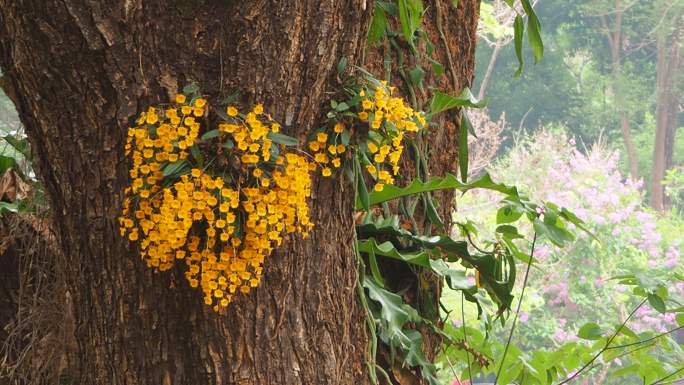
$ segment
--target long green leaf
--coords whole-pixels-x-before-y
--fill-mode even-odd
[[[1,175],[7,170],[11,168],[17,168],[17,164],[15,159],[11,157],[0,155],[0,175]]]
[[[521,0],[524,10],[528,17],[527,28],[528,40],[534,56],[535,64],[539,62],[543,56],[544,49],[541,34],[541,24],[534,10],[528,0]]]
[[[524,21],[521,15],[517,15],[514,21],[514,43],[516,56],[518,60],[519,66],[515,73],[515,77],[519,77],[523,70],[524,65],[523,48]]]
[[[374,10],[373,16],[367,37],[367,44],[371,46],[377,43],[385,36],[388,25],[388,20],[385,11],[382,7],[376,6]]]
[[[356,154],[354,158],[354,165],[356,176],[356,184],[357,182],[356,191],[356,205],[358,209],[369,210],[370,206],[370,200],[368,191],[363,177],[363,173],[360,164],[359,158],[360,154]]]
[[[486,106],[486,101],[482,100],[483,101],[478,100],[472,93],[468,87],[465,87],[459,96],[452,96],[448,94],[440,92],[435,92],[430,102],[430,115],[434,115],[441,112],[446,111],[453,108],[460,107],[481,108]]]
[[[284,134],[269,132],[267,137],[275,143],[287,146],[297,146],[299,143],[298,139],[295,138]]]
[[[186,159],[167,164],[162,171],[164,177],[176,174],[179,174],[181,171],[189,165]]]
[[[517,188],[493,182],[490,176],[486,174],[479,178],[469,183],[462,183],[453,174],[448,174],[443,177],[437,177],[425,182],[415,179],[409,186],[403,187],[399,187],[392,185],[387,186],[381,191],[374,191],[369,194],[369,205],[373,205],[399,198],[405,196],[413,195],[428,192],[449,189],[455,189],[464,192],[469,190],[478,188],[491,190],[514,196],[518,195]],[[362,208],[357,204],[358,209]]]
[[[432,385],[441,385],[436,376],[436,368],[424,355],[422,347],[423,343],[422,336],[416,329],[405,329],[404,327],[408,322],[419,323],[426,322],[414,308],[404,302],[402,297],[379,286],[366,275],[363,280],[363,287],[367,290],[369,298],[380,306],[378,317],[380,324],[380,338],[387,344],[400,350],[403,354],[403,361],[411,367],[420,367],[422,376]]]
[[[411,235],[410,239],[414,241],[420,248],[415,251],[398,251],[392,242],[388,241],[378,244],[374,238],[356,241],[359,252],[368,253],[372,251],[375,255],[379,255],[391,258],[415,265],[430,269],[440,276],[444,276],[444,269],[431,258],[431,254],[447,256],[449,261],[456,261],[460,259],[479,271],[481,284],[500,307],[505,309],[509,308],[513,298],[510,291],[512,283],[508,281],[515,279],[515,272],[504,281],[499,281],[496,276],[502,262],[491,254],[473,255],[468,253],[467,246],[464,242],[455,241],[449,237],[441,236],[425,237]]]

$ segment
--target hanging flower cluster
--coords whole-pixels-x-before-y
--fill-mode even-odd
[[[284,235],[295,233],[306,237],[313,226],[309,217],[312,172],[318,169],[326,177],[342,167],[350,149],[362,159],[369,174],[376,181],[374,189],[381,192],[385,185],[394,183],[407,134],[417,133],[426,124],[425,115],[407,106],[401,98],[392,96],[394,88],[374,79],[356,90],[345,103],[332,102],[329,127],[314,131],[305,146],[310,153],[288,151],[288,146],[298,146],[298,140],[280,133],[280,125],[265,114],[261,103],[242,113],[237,107],[230,105],[216,112],[220,119],[215,129],[208,129],[208,103],[194,91],[177,95],[170,105],[150,108],[143,112],[129,131],[125,151],[132,161],[130,172],[131,184],[125,190],[125,200],[119,221],[121,234],[139,245],[142,257],[150,267],[162,271],[172,268],[177,260],[184,260],[188,267],[185,275],[191,287],[202,288],[205,303],[217,310],[228,305],[237,292],[247,293],[260,283],[265,259],[282,243]],[[351,139],[352,133],[363,134]]]
[[[395,87],[387,87],[387,82],[383,81],[377,87],[361,89],[358,95],[362,98],[361,103],[362,111],[358,112],[359,119],[368,123],[369,127],[369,132],[366,144],[367,153],[373,161],[366,165],[366,169],[377,181],[374,187],[375,191],[382,191],[386,184],[394,184],[394,177],[399,171],[399,162],[404,148],[403,141],[406,133],[416,133],[427,123],[423,112],[415,111],[404,103],[402,98],[392,96]]]
[[[122,235],[140,243],[141,255],[150,267],[163,271],[171,268],[176,260],[184,260],[188,266],[185,275],[192,287],[200,287],[204,293],[204,302],[217,310],[228,305],[236,292],[247,293],[261,281],[264,259],[281,243],[285,233],[299,233],[306,237],[313,226],[309,219],[308,202],[311,192],[311,173],[317,166],[301,154],[289,152],[283,143],[297,141],[279,133],[280,125],[264,114],[262,105],[257,105],[244,115],[234,106],[227,106],[225,117],[216,130],[209,130],[198,139],[201,126],[197,119],[206,115],[207,100],[197,97],[187,102],[187,95],[179,94],[168,108],[150,108],[140,116],[135,127],[129,129],[125,152],[133,160],[130,172],[131,184],[125,191],[126,196],[120,221]],[[214,157],[208,163],[204,159],[207,153]]]
[[[337,122],[334,126],[332,135],[320,129],[308,143],[308,147],[313,153],[315,162],[323,168],[321,172],[323,176],[330,176],[332,173],[332,168],[340,168],[342,164],[341,158],[346,151],[347,147],[342,141],[341,135],[345,130],[345,125],[341,122]],[[348,145],[348,136],[346,141]]]
[[[399,162],[404,149],[403,143],[407,134],[413,134],[421,130],[426,124],[425,113],[414,110],[405,103],[403,99],[392,95],[395,87],[388,87],[387,82],[369,78],[369,85],[363,85],[343,103],[332,102],[333,111],[329,113],[332,128],[320,130],[313,134],[308,143],[308,148],[313,152],[316,162],[323,167],[322,173],[325,177],[331,175],[331,168],[340,167],[340,156],[345,151],[350,139],[349,128],[355,128],[360,132],[368,131],[362,138],[356,137],[358,150],[362,152],[366,170],[376,182],[373,188],[377,191],[382,191],[385,185],[394,183],[400,169]]]

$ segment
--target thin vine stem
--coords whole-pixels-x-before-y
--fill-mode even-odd
[[[636,312],[642,306],[646,303],[647,299],[644,299],[627,317],[613,334],[607,341],[605,346],[598,352],[581,368],[572,375],[556,385],[562,385],[570,382],[571,381],[593,364],[593,362],[607,350],[612,342],[617,336],[626,324]]]
[[[662,383],[667,379],[672,377],[683,371],[684,371],[684,366],[677,370],[651,383],[650,385],[654,385]]]
[[[353,235],[353,247],[357,264],[357,273],[356,282],[357,294],[364,310],[367,327],[370,335],[366,361],[371,382],[376,385],[379,384],[377,376],[377,365],[376,361],[377,345],[377,333],[373,317],[365,297],[365,292],[361,281],[365,275],[365,264],[358,249],[357,244],[358,239],[357,237],[356,226],[354,226]],[[358,168],[354,166],[353,180],[354,178],[354,198],[356,202],[358,194],[358,182],[360,177]],[[387,377],[387,373],[383,370],[381,373]]]
[[[675,332],[679,330],[684,329],[684,325],[678,327],[665,332],[659,334],[650,338],[634,342],[621,345],[617,345],[606,348],[606,350],[622,348],[637,345],[655,340]]]
[[[512,340],[521,306],[528,280],[529,276],[530,269],[532,262],[537,239],[537,234],[535,231],[533,238],[530,254],[530,257],[528,261],[522,287],[521,294],[519,298],[516,311],[514,317],[510,332],[505,346],[504,351],[499,368],[494,381],[494,385],[496,385],[502,371],[508,351],[510,345]]]
[[[465,316],[464,311],[464,307],[465,297],[463,291],[461,291],[461,312],[462,326],[464,342],[467,344],[467,336]],[[470,355],[468,351],[466,349],[466,354],[468,366],[468,373],[469,383],[472,384],[473,382],[472,378],[471,365]]]

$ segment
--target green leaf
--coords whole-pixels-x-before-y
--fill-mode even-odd
[[[372,249],[373,253],[405,262],[414,265],[430,269],[438,275],[442,276],[443,271],[435,267],[435,260],[431,259],[431,254],[438,255],[446,255],[449,261],[461,260],[469,267],[475,267],[480,273],[480,283],[499,306],[500,309],[508,309],[512,301],[511,289],[515,279],[515,272],[508,276],[506,280],[502,281],[497,278],[502,262],[498,258],[491,254],[471,255],[468,251],[466,242],[456,241],[446,236],[435,236],[429,237],[413,235],[404,229],[395,233],[414,242],[418,249],[410,251],[398,250],[392,242],[388,241],[378,244],[374,238],[357,240],[357,248],[360,252],[367,253]],[[360,234],[363,229],[356,228]],[[367,230],[371,225],[365,225]]]
[[[19,202],[14,202],[10,203],[8,202],[0,201],[0,215],[4,212],[11,212],[15,213],[19,212],[18,203]]]
[[[433,59],[428,59],[431,64],[432,70],[437,78],[441,77],[444,73],[444,66],[439,62]]]
[[[275,143],[287,146],[296,146],[300,143],[299,142],[296,138],[283,134],[271,132],[269,132],[268,137],[271,140]]]
[[[662,298],[659,296],[655,294],[651,293],[649,293],[647,299],[648,297],[648,301],[652,308],[656,310],[661,313],[665,313],[667,310],[666,306]]]
[[[472,125],[467,115],[466,111],[462,111],[462,115],[461,122],[459,129],[460,138],[459,139],[459,168],[462,182],[465,183],[467,182],[468,170],[469,152],[468,143],[468,132],[472,130]]]
[[[602,337],[602,333],[601,329],[599,325],[595,323],[585,323],[580,329],[578,333],[578,337],[589,340],[597,340]]]
[[[451,268],[445,261],[437,259],[439,260],[429,260],[431,269],[439,275],[445,278],[448,286],[453,290],[469,290],[473,289],[473,283],[465,276],[465,270],[455,269]]]
[[[634,364],[626,366],[623,367],[616,370],[612,373],[611,378],[619,378],[619,377],[638,372],[638,370],[640,367],[639,363],[634,363]]]
[[[162,171],[164,177],[171,176],[171,175],[180,174],[183,170],[184,169],[189,166],[189,163],[185,160],[180,160],[175,162],[167,164]]]
[[[412,84],[422,90],[423,88],[423,80],[425,76],[425,72],[421,66],[417,64],[409,73]]]
[[[407,322],[420,321],[421,318],[417,311],[403,302],[402,298],[398,295],[380,287],[368,276],[364,276],[363,285],[368,291],[368,296],[380,305],[380,312],[381,318],[385,323],[388,330],[385,331],[385,337],[391,338],[398,333],[401,333],[402,326]]]
[[[601,243],[597,236],[587,228],[585,222],[579,218],[573,213],[565,208],[561,208],[559,212],[559,216],[571,223],[583,231],[591,237],[597,242]],[[556,208],[554,204],[548,202],[545,204],[549,207]]]
[[[182,92],[187,95],[191,95],[196,93],[199,91],[199,87],[198,84],[193,82],[193,83],[190,84],[186,86],[182,89]]]
[[[347,66],[348,62],[348,60],[346,56],[343,56],[338,63],[337,68],[338,74],[342,74],[345,70]]]
[[[524,238],[518,231],[517,227],[510,225],[509,225],[503,224],[505,225],[500,225],[496,227],[496,232],[501,234],[505,236],[506,238],[511,239],[520,239]]]
[[[424,200],[426,208],[428,218],[430,222],[437,225],[441,229],[443,229],[444,225],[443,221],[437,211],[433,197],[428,193],[424,193]]]
[[[514,21],[514,43],[516,56],[518,60],[519,66],[515,73],[515,77],[519,77],[521,75],[524,65],[523,48],[523,44],[524,22],[522,16],[517,15]]]
[[[678,326],[684,326],[684,313],[680,313],[676,315],[676,322]]]
[[[0,174],[4,174],[5,171],[9,169],[17,168],[17,164],[15,159],[11,157],[0,155]]]
[[[7,142],[18,152],[27,158],[29,154],[29,147],[28,142],[26,138],[18,139],[11,135],[7,135],[2,138]]]
[[[403,302],[402,298],[398,295],[380,287],[367,276],[363,277],[363,287],[367,290],[369,298],[379,305],[380,338],[387,344],[402,351],[404,363],[410,366],[420,367],[422,375],[431,385],[441,385],[435,374],[437,368],[424,356],[422,345],[422,336],[418,330],[402,328],[409,322],[418,323],[426,322],[413,307]]]
[[[429,254],[424,250],[412,252],[406,252],[402,253],[398,251],[390,241],[383,242],[382,244],[377,244],[375,238],[369,238],[371,239],[357,241],[357,247],[360,252],[367,253],[371,253],[388,257],[415,265],[430,268],[430,261]]]
[[[227,149],[232,149],[234,146],[234,144],[231,139],[225,138],[222,147],[226,148]]]
[[[520,0],[528,17],[527,30],[529,44],[534,56],[535,64],[539,62],[543,56],[544,49],[541,34],[541,24],[537,16],[529,2],[529,0]]]
[[[341,102],[335,107],[336,111],[340,112],[345,111],[349,109],[349,107],[346,102]]]
[[[193,144],[189,149],[192,156],[197,162],[200,166],[200,167],[203,165],[204,161],[203,155],[201,153],[197,144]]]
[[[374,13],[368,33],[367,38],[367,44],[371,46],[375,44],[381,40],[385,36],[388,25],[387,17],[384,9],[377,5],[374,9]]]
[[[405,196],[414,195],[422,193],[447,189],[455,189],[464,192],[472,189],[481,188],[500,192],[507,195],[518,196],[517,188],[493,182],[488,174],[485,174],[481,177],[469,183],[461,183],[453,174],[448,174],[443,177],[436,177],[427,182],[416,179],[409,185],[405,187],[399,187],[392,185],[388,185],[380,192],[374,191],[369,194],[369,205],[373,205],[399,198]]]
[[[423,11],[423,5],[421,0],[398,0],[398,10],[401,27],[404,38],[413,48],[414,45],[413,41],[415,33],[422,23]]]
[[[574,240],[574,236],[564,228],[562,222],[558,221],[558,217],[550,211],[545,212],[543,221],[536,217],[533,222],[534,228],[538,235],[545,236],[554,244],[560,247],[564,247],[565,243]]]
[[[372,275],[375,281],[380,287],[384,287],[384,281],[381,274],[377,261],[376,256],[372,248],[367,252],[370,267]]]
[[[512,205],[506,205],[498,209],[496,217],[496,224],[512,223],[517,221],[523,214],[516,206]]]
[[[219,136],[219,130],[217,129],[213,129],[203,134],[200,138],[200,140],[204,141],[209,139],[214,138]]]
[[[471,92],[469,88],[465,87],[459,96],[455,97],[438,91],[433,96],[430,102],[430,115],[434,115],[441,112],[446,111],[453,108],[460,107],[481,108],[486,106],[486,101],[479,101]]]
[[[369,210],[370,206],[370,200],[368,191],[366,187],[365,181],[363,177],[363,173],[361,168],[358,153],[354,158],[354,162],[355,172],[357,176],[356,197],[356,204],[357,208],[365,210]]]

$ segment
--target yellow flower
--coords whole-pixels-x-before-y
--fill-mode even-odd
[[[263,106],[262,104],[258,104],[254,107],[253,112],[258,115],[262,113],[263,113]]]
[[[315,161],[319,163],[328,163],[328,158],[326,154],[324,153],[316,153],[314,157]]]
[[[332,172],[331,173],[331,169],[327,167],[326,167],[322,169],[322,175],[326,177],[330,176]]]
[[[334,132],[337,133],[341,133],[343,132],[345,127],[343,123],[339,122],[337,122],[334,127]]]
[[[323,132],[319,133],[318,133],[316,137],[318,142],[323,143],[327,142],[328,136],[326,133],[321,133]]]
[[[370,152],[374,154],[375,153],[378,151],[378,148],[376,144],[372,142],[369,142],[367,145],[368,148]]]
[[[186,96],[183,94],[177,94],[175,97],[175,101],[177,104],[181,104],[185,103],[186,99]]]
[[[226,112],[230,117],[234,117],[238,115],[238,110],[233,106],[228,106],[226,110]]]
[[[368,119],[369,115],[367,112],[363,111],[358,113],[358,116],[360,120],[364,121]]]
[[[206,99],[200,98],[199,98],[194,101],[194,106],[199,108],[203,108],[206,104],[207,103]]]
[[[340,158],[336,158],[332,160],[332,163],[334,167],[339,168],[341,164],[341,162]]]
[[[362,108],[365,110],[371,109],[373,107],[373,103],[371,100],[365,99],[362,102]]]
[[[374,186],[374,190],[378,192],[379,192],[383,191],[384,187],[384,184],[382,183],[378,183]]]

